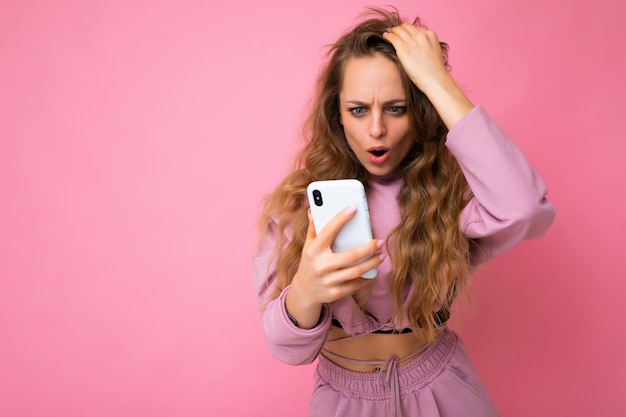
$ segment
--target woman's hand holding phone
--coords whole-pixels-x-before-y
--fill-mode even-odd
[[[299,266],[286,297],[286,309],[297,321],[299,327],[307,329],[315,327],[319,320],[323,304],[332,302],[357,291],[371,281],[360,277],[370,271],[378,267],[385,257],[380,250],[385,241],[374,239],[357,247],[336,253],[332,252],[332,245],[338,233],[356,214],[356,208],[352,206],[345,209],[336,214],[317,235],[314,223],[309,211],[309,224]]]

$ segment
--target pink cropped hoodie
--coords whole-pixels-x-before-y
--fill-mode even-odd
[[[458,162],[474,195],[460,215],[460,225],[466,236],[479,242],[480,250],[472,253],[472,263],[477,264],[506,252],[523,240],[537,238],[544,235],[554,220],[555,208],[546,198],[547,188],[538,174],[532,169],[521,151],[489,116],[481,106],[477,106],[451,128],[447,136],[446,145]],[[295,326],[286,314],[285,296],[289,289],[288,285],[277,298],[267,302],[275,284],[275,265],[269,265],[269,259],[276,242],[276,226],[271,223],[268,233],[264,236],[254,261],[256,291],[262,322],[270,353],[279,360],[292,365],[312,363],[321,351],[331,327],[331,318],[339,321],[348,334],[354,335],[379,330],[401,329],[408,326],[408,318],[404,316],[403,323],[393,323],[392,318],[394,311],[389,286],[391,266],[388,255],[379,267],[378,275],[373,279],[371,296],[362,310],[356,306],[353,297],[349,296],[323,306],[319,324],[311,329],[302,329]],[[397,198],[403,185],[402,178],[371,178],[367,197],[374,238],[384,239],[401,220]],[[406,288],[404,300],[409,300],[411,288]]]

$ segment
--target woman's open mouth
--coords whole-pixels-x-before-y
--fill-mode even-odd
[[[389,156],[389,149],[382,147],[376,147],[368,149],[370,163],[371,162],[374,164],[382,164],[386,162]]]

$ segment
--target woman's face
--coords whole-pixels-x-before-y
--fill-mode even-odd
[[[383,56],[377,54],[369,57],[350,58],[345,65],[343,83],[339,96],[341,120],[348,144],[360,162],[370,174],[378,176],[386,175],[395,171],[406,156],[413,143],[406,106],[407,101],[400,74],[394,62]]]

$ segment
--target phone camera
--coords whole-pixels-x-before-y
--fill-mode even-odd
[[[315,205],[318,206],[322,206],[323,204],[322,196],[320,191],[316,189],[312,192]]]

